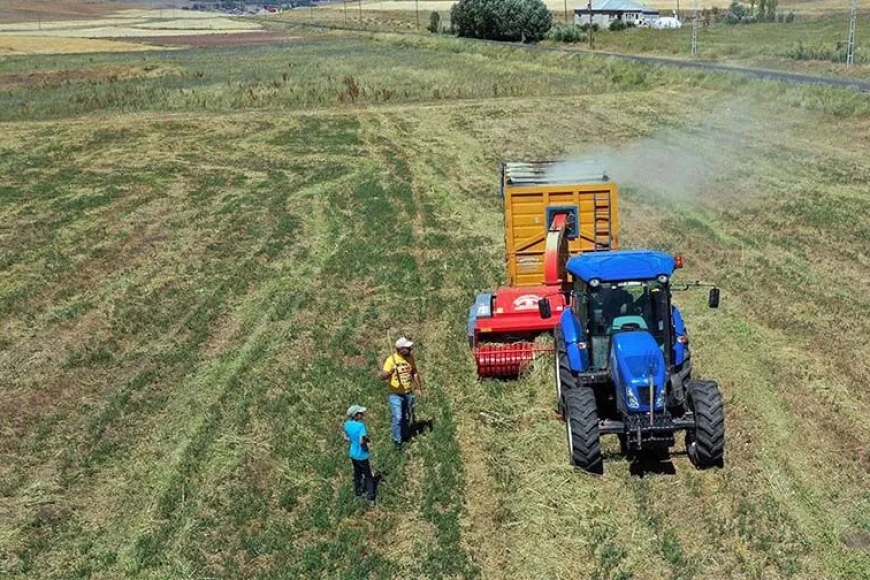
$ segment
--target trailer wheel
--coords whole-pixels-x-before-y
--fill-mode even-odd
[[[717,383],[710,381],[690,381],[687,385],[687,389],[689,408],[693,413],[695,424],[695,429],[686,431],[686,449],[690,460],[697,469],[707,469],[713,467],[722,467],[724,462],[725,428],[722,398]]]
[[[566,415],[566,425],[570,462],[574,467],[593,474],[603,474],[603,463],[600,444],[599,421],[594,393],[589,387],[579,387],[564,391],[563,398]]]
[[[579,380],[573,372],[570,367],[567,355],[567,349],[561,328],[557,326],[554,330],[554,370],[556,390],[557,411],[561,416],[564,421],[567,413],[564,404],[563,393],[568,390],[579,387]]]

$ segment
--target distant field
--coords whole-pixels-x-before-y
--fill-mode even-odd
[[[25,36],[0,34],[0,56],[7,55],[36,54],[64,54],[98,52],[115,52],[147,50],[150,48],[139,43],[83,38],[75,38],[59,36],[54,37],[48,36]]]
[[[143,8],[153,4],[153,0],[146,0],[140,3],[133,0],[3,0],[0,4],[0,23],[21,22],[27,22],[41,20],[51,21],[58,20],[71,20],[104,16],[114,13],[122,9],[128,9]]]
[[[40,54],[84,52],[150,50],[146,43],[120,41],[112,43],[112,39],[168,37],[187,37],[197,35],[218,35],[223,37],[243,33],[247,38],[263,29],[260,24],[251,20],[233,19],[214,13],[174,10],[159,10],[129,9],[98,17],[55,20],[36,19],[16,22],[0,22],[0,54]]]
[[[865,290],[870,280],[870,97],[865,94],[470,43],[445,37],[296,29],[295,45],[215,47],[158,53],[21,56],[0,59],[0,566],[3,578],[185,578],[720,579],[845,580],[870,576],[870,392],[864,387],[870,370],[870,307]],[[567,466],[564,425],[554,417],[550,361],[545,358],[517,383],[477,382],[465,335],[465,316],[474,292],[504,283],[502,210],[497,188],[499,159],[600,158],[621,188],[622,244],[681,252],[688,262],[678,279],[716,281],[722,288],[722,309],[709,311],[701,292],[676,295],[688,322],[697,376],[717,378],[725,394],[728,436],[724,469],[697,473],[679,449],[668,461],[628,463],[607,440],[604,478],[585,478]],[[428,392],[417,412],[435,423],[400,456],[391,449],[385,395],[373,371],[400,331],[415,338]],[[369,406],[375,464],[386,472],[378,508],[370,512],[352,498],[349,464],[339,430],[344,409],[353,402]]]

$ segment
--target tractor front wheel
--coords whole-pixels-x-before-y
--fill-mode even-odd
[[[565,410],[566,425],[570,460],[574,467],[593,474],[603,474],[603,463],[600,445],[599,421],[594,393],[590,387],[579,387],[563,391],[563,403]]]
[[[724,411],[721,395],[717,383],[710,381],[690,381],[687,385],[689,408],[693,413],[695,424],[695,428],[686,432],[686,449],[690,460],[697,469],[707,469],[713,467],[722,467],[724,463],[725,430]]]

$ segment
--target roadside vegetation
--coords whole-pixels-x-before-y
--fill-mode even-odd
[[[727,4],[705,6],[700,15],[703,25],[699,30],[697,58],[701,60],[792,71],[825,76],[840,76],[865,80],[870,78],[870,55],[865,48],[860,29],[860,23],[867,21],[869,12],[860,12],[855,66],[845,67],[846,43],[848,34],[849,12],[847,7],[827,7],[823,13],[795,13],[778,5],[773,8],[774,22],[758,16],[761,5],[740,4],[737,12],[730,11]],[[691,59],[691,10],[682,10],[683,28],[672,30],[654,30],[646,28],[632,28],[616,31],[603,30],[595,33],[595,51],[662,56],[684,59]],[[417,13],[405,11],[350,11],[333,10],[297,10],[280,16],[281,21],[308,25],[359,28],[375,31],[395,31],[427,33],[427,23],[431,22],[431,11],[421,13],[417,27]],[[541,43],[570,49],[571,44],[577,44],[579,49],[587,50],[588,38],[583,30],[566,20],[562,12],[555,9],[549,35]],[[435,30],[442,34],[456,34],[449,10],[439,11],[439,25]],[[751,14],[753,25],[736,23]],[[265,22],[268,27],[280,27],[281,23],[273,19]],[[730,13],[738,20],[731,24],[725,22]],[[768,14],[768,4],[764,4],[764,14]]]
[[[870,371],[868,280],[870,99],[861,93],[653,68],[588,57],[469,43],[444,36],[306,31],[291,45],[0,59],[0,572],[7,578],[550,578],[860,578],[870,573],[870,395],[863,386]],[[711,279],[723,287],[723,308],[711,313],[702,294],[680,294],[699,375],[718,379],[726,396],[728,443],[725,469],[697,473],[680,453],[662,465],[630,465],[607,442],[607,476],[595,479],[576,474],[567,466],[563,424],[554,418],[549,363],[545,358],[520,381],[478,383],[467,349],[464,318],[475,291],[503,284],[501,207],[497,189],[499,159],[580,157],[602,158],[622,188],[621,243],[683,253],[686,280]],[[386,398],[373,370],[400,331],[415,339],[428,389],[418,412],[434,425],[399,456],[390,449]],[[339,424],[350,402],[369,406],[376,466],[386,473],[374,512],[354,501]]]

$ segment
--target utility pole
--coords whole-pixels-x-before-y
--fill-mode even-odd
[[[359,18],[361,24],[362,22],[362,0],[359,0]]]
[[[698,50],[697,46],[698,32],[698,18],[699,0],[695,0],[694,7],[694,12],[692,30],[691,51],[692,57],[697,56]]]
[[[589,20],[587,32],[589,37],[589,43],[590,49],[594,49],[593,28],[592,0],[588,0],[587,6],[589,14]]]
[[[416,27],[419,31],[420,26],[419,9],[419,0],[415,0],[415,4],[416,22]]]
[[[855,34],[857,13],[858,0],[852,0],[852,5],[847,46],[846,66],[851,66],[854,62]]]
[[[567,0],[564,0],[564,10],[565,24],[568,25],[569,23],[568,19],[568,15]]]

